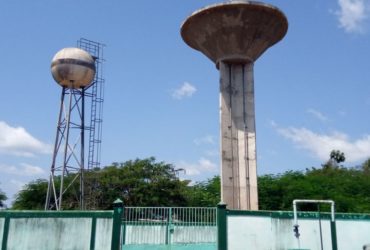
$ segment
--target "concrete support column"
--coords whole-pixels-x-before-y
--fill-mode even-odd
[[[226,203],[229,209],[248,210],[258,210],[257,172],[256,169],[256,142],[255,119],[254,92],[253,63],[239,64],[224,62],[219,62],[220,76],[220,101],[221,153],[221,190],[222,202]]]

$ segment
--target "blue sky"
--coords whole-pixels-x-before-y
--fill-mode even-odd
[[[1,57],[0,126],[0,188],[11,198],[26,183],[34,179],[47,177],[51,161],[51,150],[55,135],[57,115],[61,89],[53,80],[50,73],[50,63],[54,54],[62,48],[75,46],[77,40],[82,37],[107,44],[105,54],[106,62],[104,71],[106,80],[104,111],[102,155],[102,165],[150,156],[186,169],[186,177],[198,182],[219,173],[218,72],[213,64],[204,56],[188,47],[182,40],[179,33],[180,25],[186,17],[199,8],[219,1],[204,0],[114,1],[81,0],[49,1],[27,1],[13,0],[0,2]],[[347,166],[359,165],[370,156],[370,70],[369,66],[370,42],[370,0],[272,0],[266,1],[280,8],[289,19],[289,31],[284,40],[267,51],[255,64],[256,108],[258,167],[258,174],[279,173],[292,169],[299,170],[325,163],[332,148],[342,150],[347,157]]]

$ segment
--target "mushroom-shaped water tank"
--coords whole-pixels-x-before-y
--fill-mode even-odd
[[[259,56],[270,47],[275,44],[283,38],[287,32],[288,26],[288,22],[286,17],[280,10],[273,6],[268,4],[253,1],[239,0],[234,0],[223,3],[211,5],[195,12],[191,16],[186,19],[181,28],[181,34],[184,41],[191,47],[201,52],[217,64],[221,61],[225,61],[237,63],[255,62]]]
[[[69,88],[81,88],[90,85],[94,78],[95,74],[95,62],[92,56],[87,52],[79,48],[64,48],[55,54],[52,60],[51,67],[52,76],[57,83],[64,87]]]

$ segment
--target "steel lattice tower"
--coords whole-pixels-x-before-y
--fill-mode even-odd
[[[54,57],[52,65],[53,77],[62,87],[59,115],[58,117],[56,137],[55,141],[45,206],[45,210],[58,210],[67,209],[71,207],[76,207],[77,202],[80,209],[85,209],[85,171],[100,167],[100,159],[102,128],[102,116],[104,95],[103,60],[103,47],[105,45],[82,38],[77,43],[78,48],[68,48],[63,50],[74,50],[78,52],[83,51],[92,59],[89,65],[89,61],[79,55],[71,57],[68,53],[62,50]],[[94,75],[91,75],[91,79],[89,83],[79,85],[73,80],[61,83],[62,79],[56,79],[54,72],[56,67],[74,67],[69,73],[68,77],[74,74],[80,69],[82,73],[78,77],[88,75],[83,70],[94,69]],[[67,193],[76,198],[68,204],[63,204],[63,198]],[[57,73],[63,74],[69,70],[64,68]],[[87,139],[88,141],[88,151],[84,150]],[[55,59],[59,53],[61,58]],[[88,139],[84,135],[88,132]],[[87,156],[87,167],[86,164],[86,154]]]

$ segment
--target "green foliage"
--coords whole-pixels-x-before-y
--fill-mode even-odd
[[[5,206],[4,201],[7,200],[7,195],[6,197],[5,193],[0,190],[0,208],[6,207]]]
[[[87,185],[91,195],[89,200],[94,203],[90,207],[103,209],[107,209],[111,207],[111,202],[118,197],[121,198],[126,206],[182,206],[186,205],[185,191],[188,181],[182,181],[177,178],[176,173],[176,169],[171,164],[167,164],[163,162],[156,163],[154,157],[142,160],[138,159],[132,161],[128,161],[124,163],[117,163],[94,172]]]
[[[365,174],[370,174],[370,158],[368,159],[363,163],[361,167]]]
[[[344,153],[338,150],[332,150],[330,154],[330,159],[334,161],[338,164],[345,161],[346,158],[345,157]]]
[[[23,190],[22,190],[16,195],[16,199],[13,203],[12,209],[19,210],[23,209],[28,210],[43,210],[44,208],[45,201],[46,197],[46,193],[48,182],[44,179],[38,179],[36,180],[31,182],[25,186]]]
[[[189,186],[189,181],[180,181],[176,174],[177,171],[173,165],[162,162],[156,162],[154,158],[147,158],[113,164],[101,169],[95,169],[85,173],[85,201],[87,209],[111,209],[113,201],[117,198],[123,199],[125,206],[214,206],[220,202],[220,177],[216,176],[203,182],[199,182]],[[370,158],[359,167],[355,168],[346,168],[339,166],[324,166],[319,169],[313,168],[302,171],[289,171],[276,175],[264,175],[258,177],[259,206],[261,210],[292,210],[292,200],[297,199],[330,199],[336,201],[336,211],[341,212],[354,212],[359,213],[370,212]],[[47,180],[37,180],[30,183],[17,194],[13,209],[43,209],[45,200],[47,185]],[[70,188],[63,198],[63,209],[78,209],[78,183]],[[310,205],[300,206],[300,210],[317,210],[316,206]],[[3,205],[5,195],[0,192],[0,205]],[[75,176],[66,177],[66,186]],[[336,163],[341,162],[341,158],[337,158]],[[56,177],[56,186],[60,180]],[[323,206],[323,210],[329,208]]]
[[[213,178],[209,179],[206,181],[197,183],[194,185],[189,187],[188,189],[188,193],[187,197],[188,201],[188,206],[192,206],[196,207],[198,206],[205,207],[216,206],[220,201],[220,177],[218,176],[214,176]]]
[[[48,181],[45,179],[38,179],[27,184],[22,190],[18,192],[12,205],[12,209],[19,210],[43,210],[45,207],[46,196],[46,192],[48,187]],[[64,191],[62,209],[65,210],[77,209],[79,206],[78,198],[79,183],[75,182],[71,187]],[[74,173],[64,178],[64,188],[70,185],[72,181],[76,176]],[[56,177],[54,181],[57,188],[57,194],[60,186],[60,177]],[[52,199],[50,204],[54,204],[55,201]]]
[[[176,175],[176,169],[171,164],[167,164],[163,162],[155,162],[155,158],[148,158],[146,159],[138,159],[121,163],[114,163],[110,166],[100,169],[95,169],[85,173],[85,198],[86,208],[91,209],[111,209],[113,201],[117,198],[121,198],[126,206],[187,206],[186,193],[186,189],[189,182],[179,180]],[[46,197],[47,184],[47,180],[36,180],[28,185],[17,194],[13,207],[15,209],[43,209]],[[78,209],[79,205],[78,200],[78,181],[64,194],[62,204],[64,209]],[[64,180],[66,187],[76,175],[71,175]],[[56,178],[55,182],[57,187],[60,179]]]
[[[266,175],[259,177],[259,184],[260,210],[292,210],[292,201],[295,199],[330,199],[336,201],[336,210],[339,212],[355,212],[357,213],[370,212],[370,174],[365,174],[363,169],[338,167],[336,168],[325,168],[319,169],[308,169],[304,172],[290,171],[280,175]],[[301,209],[306,210],[317,209],[310,205],[304,205]]]
[[[330,158],[324,165],[323,163],[323,168],[331,168],[338,167],[340,163],[344,162],[346,159],[344,153],[338,150],[332,150],[330,154]]]

